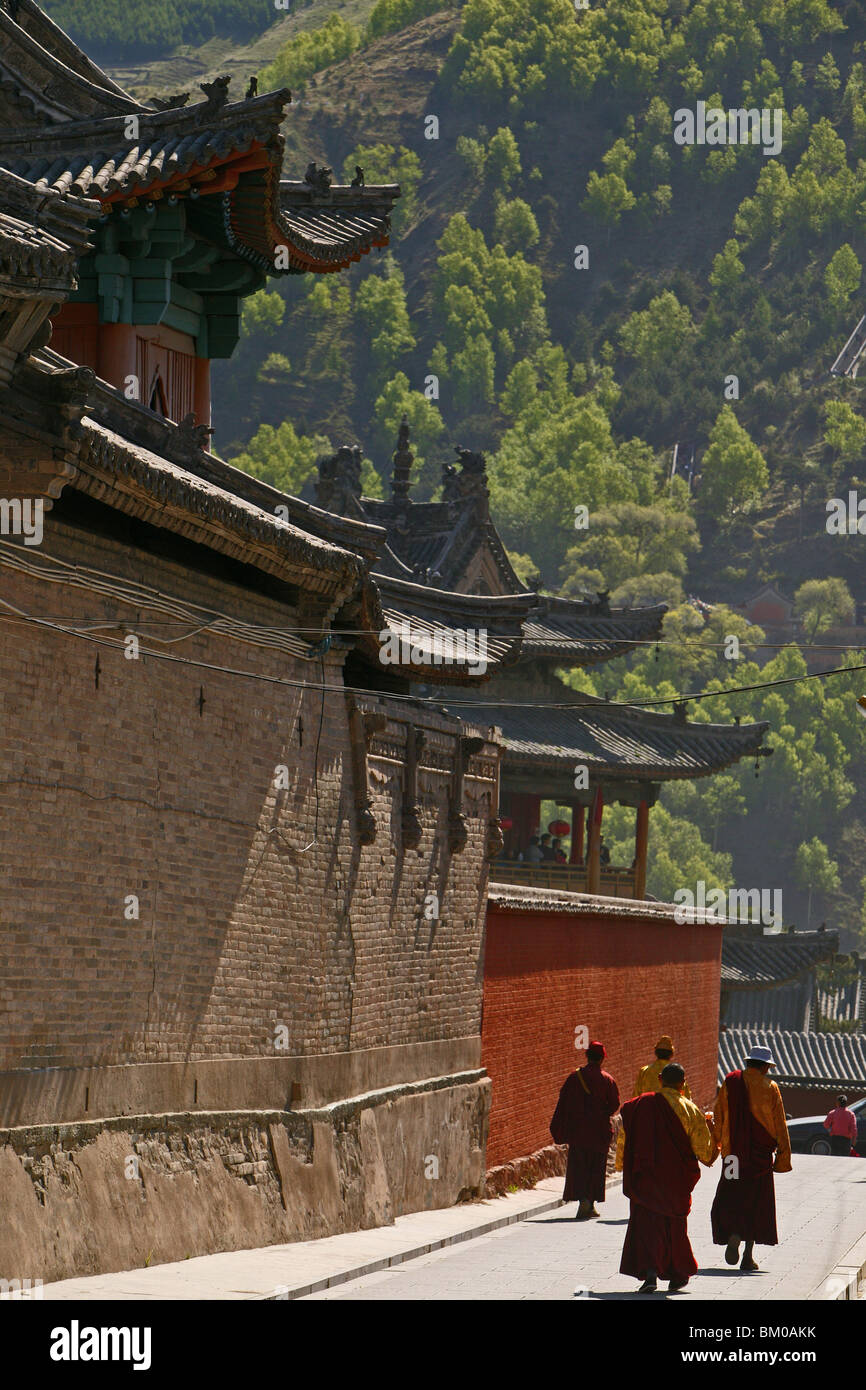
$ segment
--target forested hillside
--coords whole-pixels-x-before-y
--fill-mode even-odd
[[[365,447],[367,491],[383,487],[401,413],[410,416],[420,496],[432,496],[455,442],[488,452],[493,514],[526,582],[569,593],[610,586],[615,602],[667,601],[671,608],[662,645],[579,677],[578,688],[639,700],[805,675],[804,656],[789,648],[761,668],[751,660],[759,635],[729,609],[768,582],[797,598],[805,638],[816,643],[866,598],[863,537],[827,533],[826,501],[866,483],[866,407],[859,382],[828,371],[864,309],[866,189],[866,20],[863,4],[810,0],[610,0],[578,8],[569,0],[472,0],[450,7],[418,0],[379,0],[359,22],[339,5],[305,11],[305,26],[259,70],[260,90],[288,83],[300,99],[286,121],[287,171],[297,176],[311,156],[349,178],[360,163],[368,182],[397,179],[403,188],[390,249],[338,277],[287,280],[247,300],[238,354],[215,369],[217,446],[242,467],[308,496],[318,454],[345,441]],[[771,759],[666,793],[654,816],[650,889],[662,896],[690,880],[783,888],[786,921],[827,920],[851,942],[864,925],[866,802],[860,789],[864,730],[852,703],[866,682],[859,673],[690,703],[690,718],[769,718]],[[677,110],[761,108],[778,121],[779,145],[676,143]],[[627,858],[625,813],[610,812],[610,837]],[[675,444],[698,476],[669,476]],[[824,667],[866,660],[860,653],[829,652]],[[575,530],[578,507],[588,508],[589,527]],[[741,659],[730,659],[730,634],[741,639]]]

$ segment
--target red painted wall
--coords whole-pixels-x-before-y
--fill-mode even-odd
[[[793,1118],[801,1118],[819,1115],[826,1116],[835,1105],[837,1094],[847,1094],[849,1106],[861,1099],[866,1093],[866,1089],[862,1086],[853,1088],[841,1086],[836,1089],[829,1090],[816,1088],[801,1088],[789,1087],[782,1080],[779,1084],[786,1112]]]
[[[718,1041],[721,926],[679,925],[671,918],[561,915],[552,911],[503,911],[492,904],[488,907],[482,1026],[482,1061],[492,1080],[492,1109],[487,1155],[488,1168],[531,1153],[551,1143],[549,1124],[561,1085],[571,1070],[586,1059],[574,1047],[574,1028],[583,1023],[607,1048],[606,1068],[617,1079],[623,1100],[629,1098],[639,1066],[653,1059],[653,1047],[660,1033],[670,1033],[676,1043],[676,1059],[683,1063],[694,1100],[707,1107],[715,1096]]]

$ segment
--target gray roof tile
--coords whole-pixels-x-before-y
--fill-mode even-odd
[[[730,1071],[741,1067],[750,1048],[756,1044],[770,1048],[777,1064],[771,1075],[774,1080],[792,1085],[809,1086],[862,1085],[866,1084],[866,1035],[859,1033],[822,1033],[746,1027],[726,1029],[719,1037],[719,1084]]]

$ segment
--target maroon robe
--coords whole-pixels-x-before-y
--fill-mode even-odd
[[[556,1144],[568,1144],[569,1148],[563,1201],[605,1201],[606,1161],[613,1134],[611,1117],[619,1107],[619,1094],[615,1079],[601,1069],[600,1063],[588,1063],[568,1077],[562,1088],[549,1130]]]
[[[625,1134],[623,1189],[630,1202],[630,1215],[619,1272],[643,1279],[652,1271],[661,1278],[679,1282],[687,1279],[698,1271],[687,1233],[687,1217],[691,1207],[691,1193],[699,1178],[700,1168],[682,1124],[663,1095],[659,1092],[645,1094],[626,1103],[621,1111]]]
[[[713,1240],[715,1244],[726,1244],[734,1234],[743,1240],[768,1245],[778,1244],[772,1165],[777,1142],[752,1112],[742,1071],[737,1069],[726,1077],[731,1151],[738,1160],[738,1176],[725,1177],[725,1159],[722,1160],[722,1172],[711,1212]]]

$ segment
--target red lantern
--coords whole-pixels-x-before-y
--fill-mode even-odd
[[[500,826],[503,832],[510,831],[513,827],[513,820],[508,817],[502,817],[500,820]]]
[[[548,824],[548,830],[551,835],[557,838],[560,838],[569,834],[571,830],[570,824],[561,820],[557,820]]]

